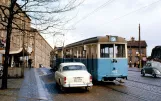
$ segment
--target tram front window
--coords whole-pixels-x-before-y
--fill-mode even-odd
[[[114,56],[113,52],[114,54],[113,44],[101,44],[100,47],[100,57],[103,58],[113,58]]]
[[[125,54],[125,44],[115,44],[115,52],[116,58],[122,58],[126,57]]]

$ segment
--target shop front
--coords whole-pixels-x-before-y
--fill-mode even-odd
[[[9,53],[9,61],[8,59],[9,63],[8,72],[8,77],[23,77],[24,73],[24,68],[27,67],[27,62],[28,58],[27,58],[29,54],[28,53],[25,49],[23,51],[23,48],[18,48],[20,49],[11,49]],[[5,58],[5,50],[0,50],[0,64],[2,64],[2,66],[3,66]]]

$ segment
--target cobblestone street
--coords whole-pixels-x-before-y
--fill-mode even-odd
[[[23,80],[22,78],[16,79],[8,79],[8,89],[4,90],[0,90],[0,96],[1,100],[0,101],[88,101],[108,101],[153,101],[160,101],[161,97],[161,86],[160,81],[161,83],[161,79],[160,77],[156,78],[154,78],[150,75],[143,77],[140,74],[140,69],[136,68],[129,68],[129,73],[128,80],[125,81],[125,83],[121,84],[117,82],[99,83],[94,85],[92,89],[88,92],[83,89],[77,88],[73,88],[67,89],[65,93],[61,92],[58,86],[56,86],[54,78],[54,73],[49,70],[51,69],[47,68],[32,69],[34,68],[30,69],[26,69],[25,72],[25,76]]]

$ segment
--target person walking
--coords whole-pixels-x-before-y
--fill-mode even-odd
[[[31,68],[32,63],[32,59],[29,59],[28,62],[28,67]]]

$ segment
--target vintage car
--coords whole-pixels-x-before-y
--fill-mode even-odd
[[[141,72],[142,76],[145,76],[145,74],[150,74],[154,77],[157,77],[157,75],[161,75],[161,63],[156,61],[152,61],[154,60],[150,61],[147,61],[146,65],[142,67],[144,68],[141,69]]]
[[[75,87],[83,87],[87,90],[90,90],[93,85],[92,82],[92,77],[90,73],[88,73],[88,72],[85,65],[83,63],[75,62],[69,62],[67,63],[61,63],[58,68],[59,69],[55,72],[55,76],[56,84],[59,85],[61,90],[63,91],[66,89],[64,88]]]

